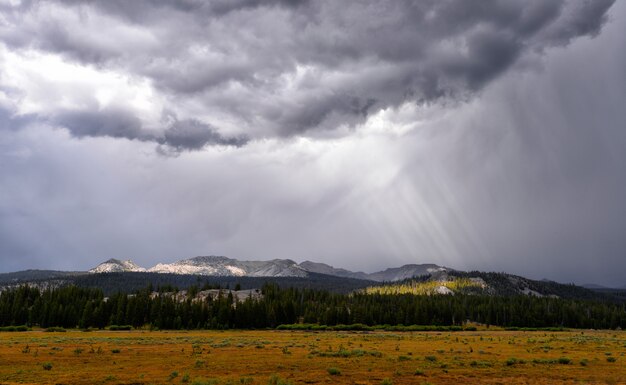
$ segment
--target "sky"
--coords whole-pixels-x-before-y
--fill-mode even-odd
[[[86,270],[109,258],[130,259],[145,267],[200,255],[222,255],[243,260],[285,258],[323,262],[338,267],[370,272],[411,263],[434,263],[462,270],[504,271],[537,279],[621,286],[626,283],[626,2],[610,0],[519,0],[470,2],[463,0],[394,1],[219,0],[53,1],[0,0],[0,273],[28,269]]]

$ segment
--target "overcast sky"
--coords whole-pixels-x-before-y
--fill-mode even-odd
[[[130,258],[144,267],[199,255],[223,255],[240,259],[307,259],[367,272],[409,263],[435,263],[458,269],[500,271],[567,282],[626,286],[626,2],[609,0],[410,1],[182,0],[34,1],[0,0],[0,273],[30,268],[86,270],[109,258]]]

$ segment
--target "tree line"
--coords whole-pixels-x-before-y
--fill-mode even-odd
[[[368,294],[360,292],[342,294],[321,290],[301,288],[283,288],[269,282],[260,289],[263,296],[237,301],[230,290],[223,290],[215,297],[198,300],[196,294],[205,287],[191,286],[182,300],[171,294],[177,288],[170,287],[154,290],[148,287],[131,295],[120,293],[107,297],[98,289],[70,286],[47,290],[24,286],[0,293],[0,326],[23,325],[44,327],[87,328],[103,328],[113,325],[128,325],[161,329],[251,329],[274,328],[282,324],[295,324],[300,323],[326,325],[362,324],[371,326],[380,325],[462,325],[468,321],[506,327],[555,327],[609,329],[626,328],[626,305],[622,303],[522,296],[442,295],[419,296],[407,294]]]

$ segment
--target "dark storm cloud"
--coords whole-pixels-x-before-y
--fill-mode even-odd
[[[207,2],[199,1],[145,1],[67,1],[53,2],[26,2],[18,9],[4,8],[8,22],[0,31],[0,38],[13,48],[34,48],[64,55],[70,59],[138,77],[148,78],[161,93],[171,99],[187,98],[223,119],[235,122],[236,129],[252,137],[283,136],[298,134],[314,135],[314,129],[333,130],[342,125],[353,126],[375,111],[407,102],[426,102],[450,98],[467,98],[513,66],[523,56],[542,52],[551,47],[565,45],[575,38],[598,33],[614,0],[580,1],[491,1],[470,2],[462,0],[337,2],[333,1],[266,1],[250,0]],[[202,147],[205,136],[197,136],[199,143],[185,142],[187,148]],[[130,131],[136,130],[131,118],[126,116]],[[220,122],[208,121],[208,125],[220,127]]]
[[[168,146],[177,151],[190,150],[198,150],[208,145],[221,145],[241,147],[246,144],[248,140],[245,136],[235,137],[225,137],[219,134],[215,129],[208,125],[196,120],[186,120],[182,121],[176,121],[165,130],[164,138],[159,140],[159,142]]]
[[[190,150],[200,150],[205,147],[215,145],[240,147],[246,144],[249,139],[245,136],[229,137],[221,135],[217,130],[209,125],[197,120],[179,120],[173,115],[167,115],[169,121],[162,133],[154,133],[142,128],[142,122],[128,110],[111,108],[95,112],[90,110],[84,111],[70,111],[58,113],[54,119],[56,123],[66,128],[76,137],[107,137],[156,142],[161,145],[160,150],[165,153],[175,153]]]
[[[73,135],[77,137],[96,137],[100,136],[117,138],[136,139],[149,139],[142,132],[142,124],[140,120],[129,111],[121,109],[114,109],[111,108],[100,111],[94,111],[90,110],[82,111],[70,111],[58,113],[55,119],[58,124],[68,128]]]

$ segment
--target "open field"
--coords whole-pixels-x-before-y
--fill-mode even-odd
[[[602,331],[541,332],[502,331],[446,332],[366,332],[216,331],[167,332],[134,331],[130,332],[81,332],[51,333],[34,331],[18,333],[0,333],[0,384],[197,384],[232,385],[299,384],[613,384],[626,384],[626,332]]]

